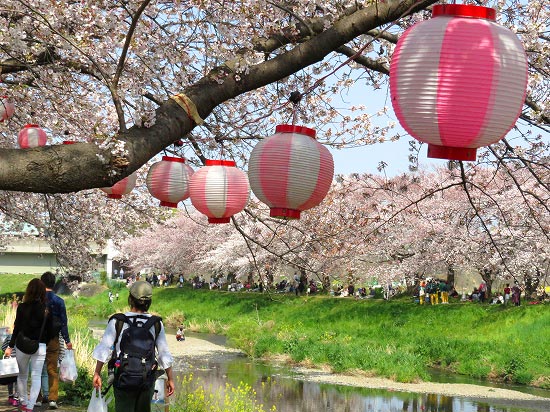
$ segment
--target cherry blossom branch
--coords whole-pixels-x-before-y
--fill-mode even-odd
[[[516,279],[512,271],[508,267],[506,262],[506,258],[502,254],[500,248],[497,244],[491,232],[487,226],[482,216],[480,215],[479,210],[472,197],[468,188],[468,184],[472,184],[468,180],[465,171],[464,166],[462,161],[459,162],[461,178],[461,183],[465,193],[475,215],[481,224],[484,231],[489,238],[491,244],[499,256],[503,265],[510,275],[515,279]]]

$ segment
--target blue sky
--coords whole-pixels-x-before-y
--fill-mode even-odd
[[[409,141],[415,140],[400,127],[390,102],[385,100],[389,94],[389,86],[383,85],[381,89],[375,90],[370,89],[365,93],[365,86],[361,86],[358,82],[344,98],[347,106],[365,104],[369,113],[375,113],[386,104],[388,108],[387,116],[381,117],[377,122],[380,126],[385,126],[388,122],[393,121],[397,124],[392,134],[399,133],[402,137],[396,142],[386,142],[368,146],[337,150],[329,148],[333,155],[335,167],[335,174],[366,173],[381,174],[377,169],[379,162],[383,161],[387,165],[385,172],[389,177],[408,172],[409,162]],[[421,146],[418,162],[420,168],[429,170],[433,166],[445,166],[448,160],[440,159],[431,159],[427,157],[427,143]],[[546,133],[539,129],[528,125],[520,120],[516,124],[525,134],[530,128],[534,135],[542,134],[545,141],[550,143],[550,133]],[[511,145],[515,146],[523,143],[520,133],[513,128],[506,136]]]
[[[399,141],[382,143],[368,146],[337,150],[335,149],[330,149],[334,159],[335,169],[335,174],[368,173],[379,174],[377,169],[379,162],[383,161],[386,165],[386,174],[390,176],[394,176],[401,173],[408,172],[409,141],[411,137],[402,137]],[[420,155],[424,154],[424,157],[419,160],[423,164],[433,160],[425,158],[426,149],[424,147]]]
[[[386,115],[376,119],[375,123],[381,126],[386,126],[391,120],[397,124],[390,135],[398,133],[402,136],[398,141],[381,143],[373,145],[338,150],[329,148],[333,155],[335,166],[335,174],[366,173],[380,174],[377,169],[380,162],[387,163],[385,172],[389,177],[408,172],[409,162],[409,141],[413,139],[400,127],[389,101],[389,85],[384,85],[376,91],[370,86],[364,86],[358,81],[342,99],[346,101],[340,103],[346,106],[359,105],[365,105],[369,113],[376,113],[386,105],[389,109]],[[438,159],[430,159],[426,158],[427,145],[423,145],[419,158],[419,166],[428,167],[433,164],[444,165],[447,161]]]

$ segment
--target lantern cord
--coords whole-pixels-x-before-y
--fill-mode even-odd
[[[315,81],[303,94],[304,95],[311,93],[315,89],[324,82],[324,80],[331,76],[343,67],[360,56],[374,41],[378,39],[392,27],[396,25],[402,18],[410,14],[417,5],[415,2],[395,20],[390,23],[387,27],[380,31],[369,41],[359,49],[356,53],[340,64],[331,71],[324,76]]]
[[[336,67],[333,70],[317,80],[306,90],[302,93],[294,92],[291,95],[295,93],[299,93],[300,99],[311,92],[324,82],[324,80],[331,76],[343,67],[361,55],[374,41],[378,39],[391,28],[397,24],[399,20],[408,15],[409,15],[417,4],[415,2],[411,7],[402,13],[396,20],[392,22],[385,28],[379,32],[353,55]],[[250,123],[255,123],[262,119],[269,117],[269,113],[244,123],[240,126],[243,127]],[[290,102],[294,103],[290,98],[289,101],[279,106],[274,108],[274,111],[282,109],[287,106]],[[296,104],[293,113],[293,125],[296,112]]]
[[[298,91],[293,91],[290,96],[289,101],[293,103],[292,121],[292,125],[295,125],[297,119],[298,109],[302,96],[302,94]]]

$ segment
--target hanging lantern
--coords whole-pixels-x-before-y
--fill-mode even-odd
[[[47,133],[36,124],[28,124],[19,132],[18,139],[18,143],[21,148],[33,148],[43,146],[45,146],[47,141]]]
[[[177,203],[189,197],[189,181],[193,173],[193,169],[185,163],[185,158],[180,158],[167,156],[163,156],[161,161],[153,164],[150,168],[146,179],[146,183],[149,191],[152,196],[160,200],[160,205],[163,206],[177,208]]]
[[[0,122],[2,122],[9,119],[9,118],[13,116],[15,110],[15,106],[14,105],[9,99],[7,96],[1,96],[0,99]]]
[[[222,160],[206,160],[206,165],[195,172],[191,177],[189,185],[191,202],[196,209],[207,216],[209,223],[228,223],[231,216],[243,210],[247,203],[249,198],[250,191],[247,177],[245,173],[235,167],[236,165],[234,161]]]
[[[527,77],[527,58],[521,42],[513,32],[495,22],[495,9],[480,6],[448,4],[433,6],[432,19],[415,24],[402,35],[397,44],[390,66],[390,88],[392,105],[400,123],[409,134],[419,140],[428,144],[428,157],[456,160],[476,160],[476,148],[498,142],[513,127],[521,112],[526,95]]]
[[[276,134],[259,142],[251,152],[248,171],[251,188],[258,199],[270,207],[270,216],[289,219],[299,219],[301,211],[317,206],[325,197],[331,185],[334,171],[333,157],[327,148],[315,140],[315,130],[303,126],[285,125],[277,125]]]
[[[135,186],[137,180],[137,176],[136,171],[130,175],[124,178],[119,181],[114,185],[110,187],[103,187],[99,189],[106,193],[108,198],[115,199],[121,199],[123,195],[125,195],[131,192]]]

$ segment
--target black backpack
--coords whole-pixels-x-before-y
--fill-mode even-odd
[[[116,313],[108,320],[116,319],[116,336],[114,345],[115,347],[120,336],[120,353],[118,357],[116,355],[116,349],[113,349],[113,355],[109,363],[109,367],[114,373],[114,377],[113,386],[118,389],[133,390],[143,390],[151,387],[157,378],[162,372],[158,370],[158,363],[156,359],[156,340],[160,331],[161,323],[161,318],[157,316],[150,316],[150,317],[139,315],[129,317],[122,313]],[[150,332],[150,328],[155,325],[155,333],[154,337]],[[129,326],[121,333],[124,322]]]

